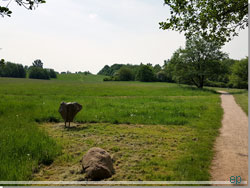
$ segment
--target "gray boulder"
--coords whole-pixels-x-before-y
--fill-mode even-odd
[[[82,161],[82,166],[83,170],[86,174],[85,178],[92,180],[97,181],[111,177],[114,173],[113,163],[111,158],[108,152],[100,148],[94,147],[95,148],[91,148],[83,158]]]
[[[60,105],[59,110],[58,110],[65,122],[65,128],[66,126],[66,122],[69,122],[69,126],[70,126],[70,122],[72,122],[77,113],[82,109],[82,105],[79,104],[75,102],[71,102],[67,103],[63,102]]]

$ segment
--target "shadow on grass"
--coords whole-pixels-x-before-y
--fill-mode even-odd
[[[211,93],[215,94],[219,94],[219,93],[212,89],[206,88],[198,88],[194,86],[190,85],[179,85],[180,87],[187,90],[198,91],[202,91]]]

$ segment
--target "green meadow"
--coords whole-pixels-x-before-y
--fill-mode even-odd
[[[223,112],[219,95],[214,90],[208,89],[201,90],[189,86],[167,83],[116,82],[102,82],[104,76],[65,74],[54,80],[43,80],[0,78],[0,180],[84,180],[84,176],[81,172],[80,161],[83,155],[92,147],[100,147],[108,151],[113,157],[116,174],[109,180],[165,180],[171,181],[178,180],[191,180],[195,181],[209,180],[210,176],[209,172],[213,153],[213,145],[221,124]],[[64,123],[58,112],[59,105],[63,101],[67,102],[74,101],[82,104],[83,108],[75,118],[75,123],[69,128],[64,128]],[[236,99],[246,112],[247,92],[236,92]]]

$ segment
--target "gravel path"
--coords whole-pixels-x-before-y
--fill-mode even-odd
[[[242,181],[248,181],[248,118],[241,108],[237,105],[235,101],[233,96],[224,91],[220,91],[221,95],[222,105],[223,111],[224,109],[224,114],[222,122],[222,126],[220,130],[220,136],[217,137],[215,145],[215,154],[214,158],[212,162],[211,174],[212,176],[211,181],[229,181],[231,176],[241,176]]]

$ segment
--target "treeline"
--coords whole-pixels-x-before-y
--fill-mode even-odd
[[[110,76],[103,79],[105,81],[131,81],[154,82],[156,81],[161,82],[173,82],[183,84],[195,85],[199,88],[203,88],[203,86],[224,87],[246,89],[248,88],[248,57],[241,60],[230,59],[227,54],[221,51],[221,45],[214,41],[207,41],[199,37],[195,37],[186,41],[186,45],[184,49],[181,48],[177,49],[169,60],[165,60],[163,66],[158,65],[146,64],[135,65],[127,64],[128,65],[120,64],[115,64],[111,66],[105,65],[102,70],[97,74],[102,75]]]
[[[144,64],[136,65],[126,64],[128,65],[120,64],[115,64],[111,66],[106,65],[97,75],[105,75],[109,77],[104,78],[104,81],[131,81],[154,82],[168,82],[185,84],[194,85],[191,80],[182,78],[176,72],[177,65],[176,67],[175,57],[173,57],[169,60],[165,60],[163,67],[158,64],[154,66],[151,64]],[[203,84],[204,86],[219,87],[237,88],[246,89],[248,88],[248,57],[241,60],[228,59],[228,58],[217,62],[217,66],[212,68],[216,68],[216,74],[213,74],[207,77]]]
[[[0,62],[0,77],[7,77],[22,78],[26,78],[27,76],[32,79],[44,79],[57,78],[57,72],[56,72],[52,69],[43,68],[43,64],[41,60],[35,60],[30,67],[19,64],[8,62],[4,62],[6,61],[2,59]]]
[[[110,76],[105,78],[104,77],[104,81],[141,81],[148,82],[159,81],[157,76],[158,75],[156,74],[162,70],[161,66],[157,64],[158,65],[153,66],[153,65],[149,63],[145,65],[141,63],[140,65],[136,65],[126,64],[128,65],[120,64],[115,64],[109,67],[108,64],[107,66],[106,64],[102,70],[98,72],[98,75],[103,75]]]

